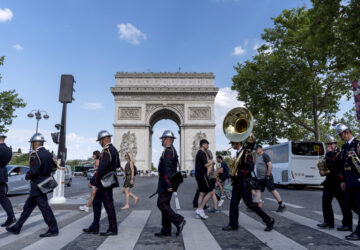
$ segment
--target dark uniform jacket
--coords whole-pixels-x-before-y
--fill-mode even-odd
[[[12,152],[10,148],[4,143],[0,143],[0,183],[6,183],[8,180],[8,173],[6,167],[7,165],[10,161],[12,156]]]
[[[340,174],[342,166],[341,155],[340,151],[337,147],[334,151],[330,151],[326,153],[325,157],[326,161],[325,160],[326,167],[329,171],[330,172],[326,173],[326,177],[325,181],[321,184],[328,188],[337,187],[335,188],[340,188],[341,179],[340,178]]]
[[[25,179],[30,180],[30,185],[31,187],[30,192],[30,196],[38,196],[43,194],[37,186],[40,183],[46,179],[50,176],[52,172],[56,170],[56,166],[53,160],[53,155],[47,150],[43,147],[39,147],[37,150],[32,152],[30,156],[30,161],[29,163],[30,169],[26,175]]]
[[[346,187],[349,188],[356,187],[360,187],[360,174],[358,170],[356,168],[351,158],[348,154],[351,151],[355,152],[358,157],[360,158],[360,142],[358,139],[354,138],[352,142],[349,144],[350,143],[346,143],[342,146],[341,159],[342,157],[343,166],[341,170],[341,173],[343,178],[346,183]]]
[[[248,185],[248,178],[250,178],[251,174],[251,173],[254,169],[254,165],[253,158],[251,152],[251,150],[244,147],[240,150],[240,155],[242,151],[243,152],[237,166],[237,177],[234,178],[235,183],[243,187],[247,187]]]
[[[111,172],[112,171],[116,171],[116,169],[120,167],[120,163],[119,154],[116,148],[110,143],[105,146],[102,151],[100,156],[99,163],[96,174],[94,176],[91,182],[92,185],[94,185],[99,188],[103,188],[101,181],[102,177]]]
[[[177,172],[178,156],[176,151],[174,147],[172,145],[169,147],[165,148],[160,159],[158,167],[159,178],[157,191],[160,193],[168,191],[167,190],[167,189],[172,187],[171,184],[170,180],[173,175]]]

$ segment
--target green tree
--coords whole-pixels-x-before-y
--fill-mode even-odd
[[[18,153],[22,154],[20,153],[22,153],[21,148],[18,148],[17,154]]]
[[[9,161],[9,165],[23,165],[28,166],[29,164],[29,155],[27,154],[21,154],[17,156],[13,156],[10,162]]]
[[[157,168],[155,168],[153,162],[151,165],[151,171],[157,171]]]
[[[281,138],[286,138],[292,140],[304,139],[312,137],[319,142],[322,128],[330,125],[331,121],[339,109],[339,101],[345,95],[350,99],[351,92],[350,69],[351,65],[347,63],[347,70],[337,68],[335,63],[337,58],[333,50],[335,46],[334,32],[331,28],[333,24],[319,25],[317,13],[313,9],[307,10],[303,7],[290,10],[284,10],[281,15],[273,19],[274,27],[266,29],[261,37],[265,42],[258,50],[257,54],[250,60],[236,66],[237,75],[233,77],[233,89],[238,91],[238,100],[245,102],[246,107],[253,113],[255,120],[254,132],[260,142],[274,144]],[[331,22],[336,22],[336,14],[334,18]]]
[[[20,98],[19,99],[18,95],[15,90],[7,90],[9,91],[4,91],[0,92],[0,131],[8,132],[6,131],[8,131],[5,126],[13,124],[12,123],[13,118],[16,118],[16,114],[15,116],[14,113],[17,108],[24,107],[26,106],[25,102]],[[0,56],[0,66],[2,66],[5,58],[3,55],[1,58]],[[0,72],[0,84],[1,82],[1,74]]]

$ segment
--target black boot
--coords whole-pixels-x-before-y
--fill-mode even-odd
[[[16,222],[16,218],[14,217],[10,218],[9,220],[9,217],[6,221],[6,222],[1,225],[1,227],[8,227],[12,224]]]

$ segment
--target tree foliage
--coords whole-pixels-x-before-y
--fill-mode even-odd
[[[4,91],[0,92],[0,131],[7,132],[6,126],[12,124],[13,118],[16,118],[16,114],[15,116],[14,113],[16,109],[21,107],[25,107],[26,105],[23,99],[19,98],[18,95],[15,90],[7,90],[9,91]],[[3,55],[1,58],[0,56],[0,66],[2,66],[5,58]],[[0,72],[0,84],[1,82],[1,74]]]
[[[18,154],[20,155],[13,156],[9,164],[10,165],[21,165],[28,166],[29,164],[29,154]]]
[[[320,7],[314,4],[314,8],[308,10],[303,7],[290,10],[284,10],[281,15],[273,19],[274,24],[272,28],[265,29],[262,38],[265,42],[258,50],[257,54],[250,60],[240,63],[235,68],[238,74],[233,77],[233,89],[238,91],[238,100],[245,102],[246,107],[253,113],[255,120],[254,133],[262,143],[276,144],[280,138],[286,138],[290,140],[312,139],[320,140],[322,130],[329,128],[330,124],[339,108],[339,102],[343,96],[350,98],[351,94],[351,81],[356,75],[355,60],[340,52],[342,47],[346,47],[347,40],[343,39],[341,44],[338,38],[341,32],[338,28],[340,22],[346,22],[341,13],[340,1],[318,1],[313,2],[326,2],[329,4],[324,7],[322,3]]]

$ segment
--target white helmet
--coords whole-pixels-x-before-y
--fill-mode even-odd
[[[337,143],[337,141],[335,137],[330,135],[327,135],[326,140],[325,138],[325,143],[328,144],[333,143]]]
[[[336,125],[335,130],[336,134],[338,135],[343,132],[351,128],[349,128],[349,127],[343,124],[340,123]]]
[[[175,137],[173,132],[170,130],[165,130],[160,138],[160,139],[168,137],[171,138],[176,139],[176,137]]]
[[[36,133],[31,137],[29,142],[45,142],[44,136],[40,133]]]
[[[104,138],[106,137],[110,137],[112,136],[108,131],[104,130],[103,130],[99,132],[98,135],[97,141],[99,141]]]

